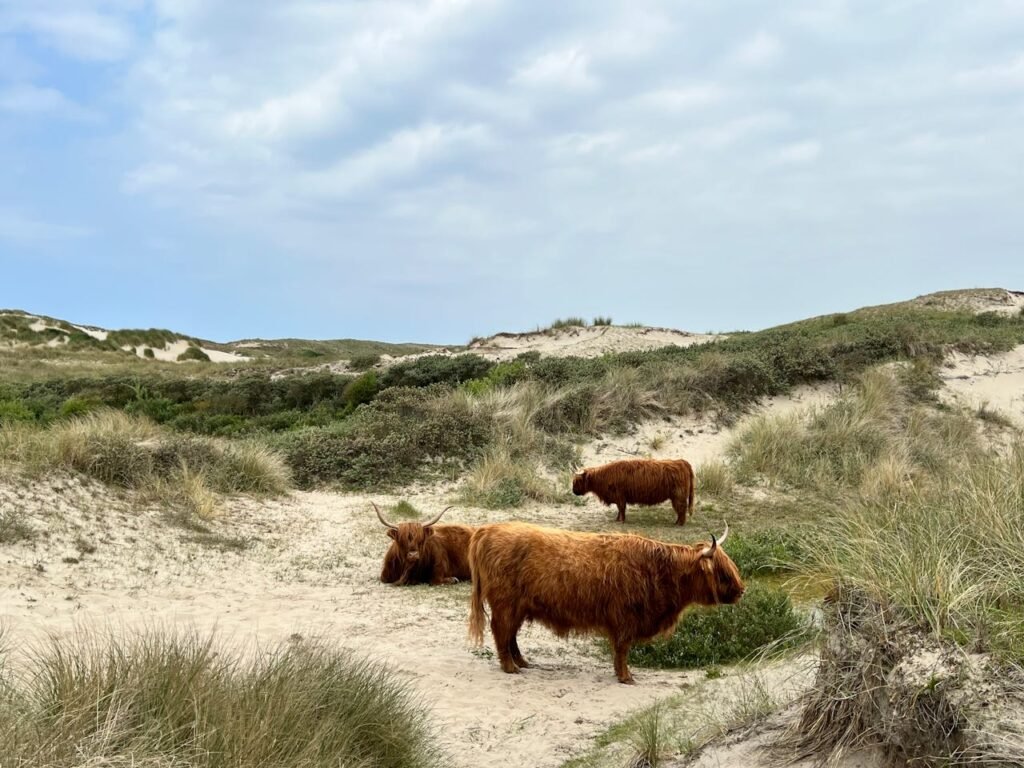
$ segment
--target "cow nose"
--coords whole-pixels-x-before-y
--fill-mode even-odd
[[[419,555],[418,551],[414,550],[413,550],[408,553],[408,558],[411,560],[418,560],[419,556]]]

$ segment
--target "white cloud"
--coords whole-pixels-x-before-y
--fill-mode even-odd
[[[956,73],[955,82],[961,86],[977,89],[1019,89],[1024,88],[1024,53],[1020,53],[1009,62],[977,68],[969,69]]]
[[[579,45],[566,48],[541,54],[519,69],[512,77],[512,82],[527,86],[541,88],[552,88],[568,90],[586,90],[594,88],[598,84],[589,71],[589,56]]]
[[[721,102],[725,96],[724,88],[712,83],[672,88],[662,88],[647,92],[636,98],[637,104],[645,108],[669,112],[683,112]]]
[[[777,62],[783,52],[783,44],[774,36],[761,30],[738,46],[732,56],[732,61],[741,66],[751,68],[765,68]]]
[[[350,156],[326,171],[310,174],[307,188],[316,194],[334,197],[347,197],[360,192],[365,192],[386,183],[392,183],[417,172],[461,149],[482,146],[487,142],[487,131],[480,125],[450,125],[428,123],[399,131],[379,143],[357,154]]]
[[[129,24],[116,14],[103,12],[74,3],[21,3],[7,6],[9,14],[8,25],[30,31],[46,44],[71,57],[85,60],[112,61],[121,59],[128,55],[134,44],[134,35]]]
[[[774,152],[772,159],[773,164],[780,165],[799,165],[811,163],[817,160],[821,153],[822,148],[820,142],[811,140],[799,142],[786,145]]]

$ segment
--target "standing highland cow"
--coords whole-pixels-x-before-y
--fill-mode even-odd
[[[408,522],[396,525],[386,520],[377,505],[373,503],[378,519],[388,528],[387,535],[393,540],[385,556],[380,580],[385,583],[393,583],[399,586],[422,584],[440,585],[470,579],[471,575],[468,563],[468,546],[474,527],[461,525],[436,525],[448,507],[427,523]]]
[[[720,546],[728,534],[728,526],[720,539],[696,546],[669,544],[630,534],[592,534],[549,529],[521,523],[502,523],[480,526],[472,537],[469,556],[473,583],[469,629],[470,638],[478,645],[483,641],[485,599],[491,608],[491,628],[502,670],[511,674],[529,666],[518,647],[516,634],[525,621],[539,621],[561,637],[573,632],[599,632],[608,637],[614,652],[614,667],[619,682],[634,683],[626,662],[631,645],[672,631],[683,609],[691,604],[711,605],[736,603],[746,589],[736,566]]]
[[[695,480],[692,466],[685,460],[634,459],[618,461],[596,467],[582,469],[573,475],[572,492],[579,497],[591,492],[605,505],[615,504],[618,509],[617,521],[625,523],[626,504],[654,505],[669,500],[676,514],[676,525],[684,525],[694,503]]]

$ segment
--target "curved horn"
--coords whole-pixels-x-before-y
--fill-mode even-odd
[[[423,527],[426,528],[436,524],[447,511],[453,507],[451,505],[443,510],[435,517],[427,523],[423,523]]]
[[[713,553],[726,539],[729,532],[728,524],[726,521],[725,526],[725,530],[720,538],[717,538],[712,534],[711,538],[712,542],[709,546],[705,547],[700,556],[703,558],[711,557]]]
[[[391,529],[397,529],[397,526],[393,524],[386,520],[380,510],[374,502],[371,503],[375,510],[378,518],[382,524]]]

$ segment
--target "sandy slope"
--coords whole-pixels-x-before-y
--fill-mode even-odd
[[[593,326],[589,327],[571,327],[532,333],[513,334],[504,333],[472,342],[467,351],[498,361],[511,359],[522,353],[534,351],[544,356],[596,357],[610,353],[649,350],[672,346],[684,347],[725,337],[715,334],[701,334],[663,328],[615,326]]]
[[[975,409],[983,405],[998,411],[1015,422],[1017,426],[1024,426],[1024,344],[1006,353],[984,356],[952,355],[940,372],[946,386],[943,399]]]

